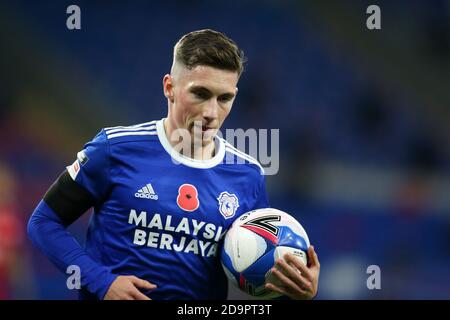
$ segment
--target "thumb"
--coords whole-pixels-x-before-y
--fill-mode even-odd
[[[311,245],[308,249],[308,254],[311,268],[312,267],[319,267],[320,265],[318,258],[318,257],[315,251],[314,246]]]

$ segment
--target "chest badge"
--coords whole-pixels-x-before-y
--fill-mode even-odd
[[[184,184],[179,187],[177,199],[177,203],[180,208],[185,211],[191,212],[195,210],[199,207],[200,201],[199,203],[198,192],[195,186],[191,184]]]
[[[220,194],[221,195],[217,198],[219,206],[219,210],[223,217],[226,219],[233,217],[235,215],[236,211],[239,206],[238,198],[235,194],[231,194],[225,191]]]

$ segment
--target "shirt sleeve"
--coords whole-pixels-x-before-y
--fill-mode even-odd
[[[80,272],[80,285],[84,287],[90,292],[96,295],[98,299],[103,299],[112,283],[117,277],[108,267],[101,265],[92,259],[81,247],[72,235],[66,230],[60,217],[42,200],[36,208],[29,220],[27,228],[28,235],[31,240],[50,260],[60,270],[66,273],[69,266],[75,266],[79,268]]]
[[[89,192],[97,202],[104,198],[108,192],[110,183],[109,176],[110,161],[109,158],[109,144],[106,135],[102,129],[95,137],[95,138],[84,146],[83,150],[77,153],[77,158],[71,165],[66,168],[71,178]]]

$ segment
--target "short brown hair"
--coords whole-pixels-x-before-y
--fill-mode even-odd
[[[185,65],[189,70],[199,65],[204,65],[226,70],[235,71],[240,75],[244,70],[245,57],[243,51],[239,49],[235,42],[222,33],[209,29],[205,29],[191,32],[183,36],[176,44],[174,48],[174,57],[175,61],[180,62]]]

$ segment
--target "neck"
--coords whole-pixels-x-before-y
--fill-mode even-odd
[[[165,132],[167,139],[173,148],[178,152],[183,155],[191,158],[197,160],[208,160],[212,158],[215,154],[215,145],[214,141],[211,141],[205,145],[201,143],[197,145],[190,141],[186,142],[177,139],[181,135],[173,134],[177,128],[175,124],[171,123],[168,117],[163,122]],[[174,140],[171,139],[174,138]]]

